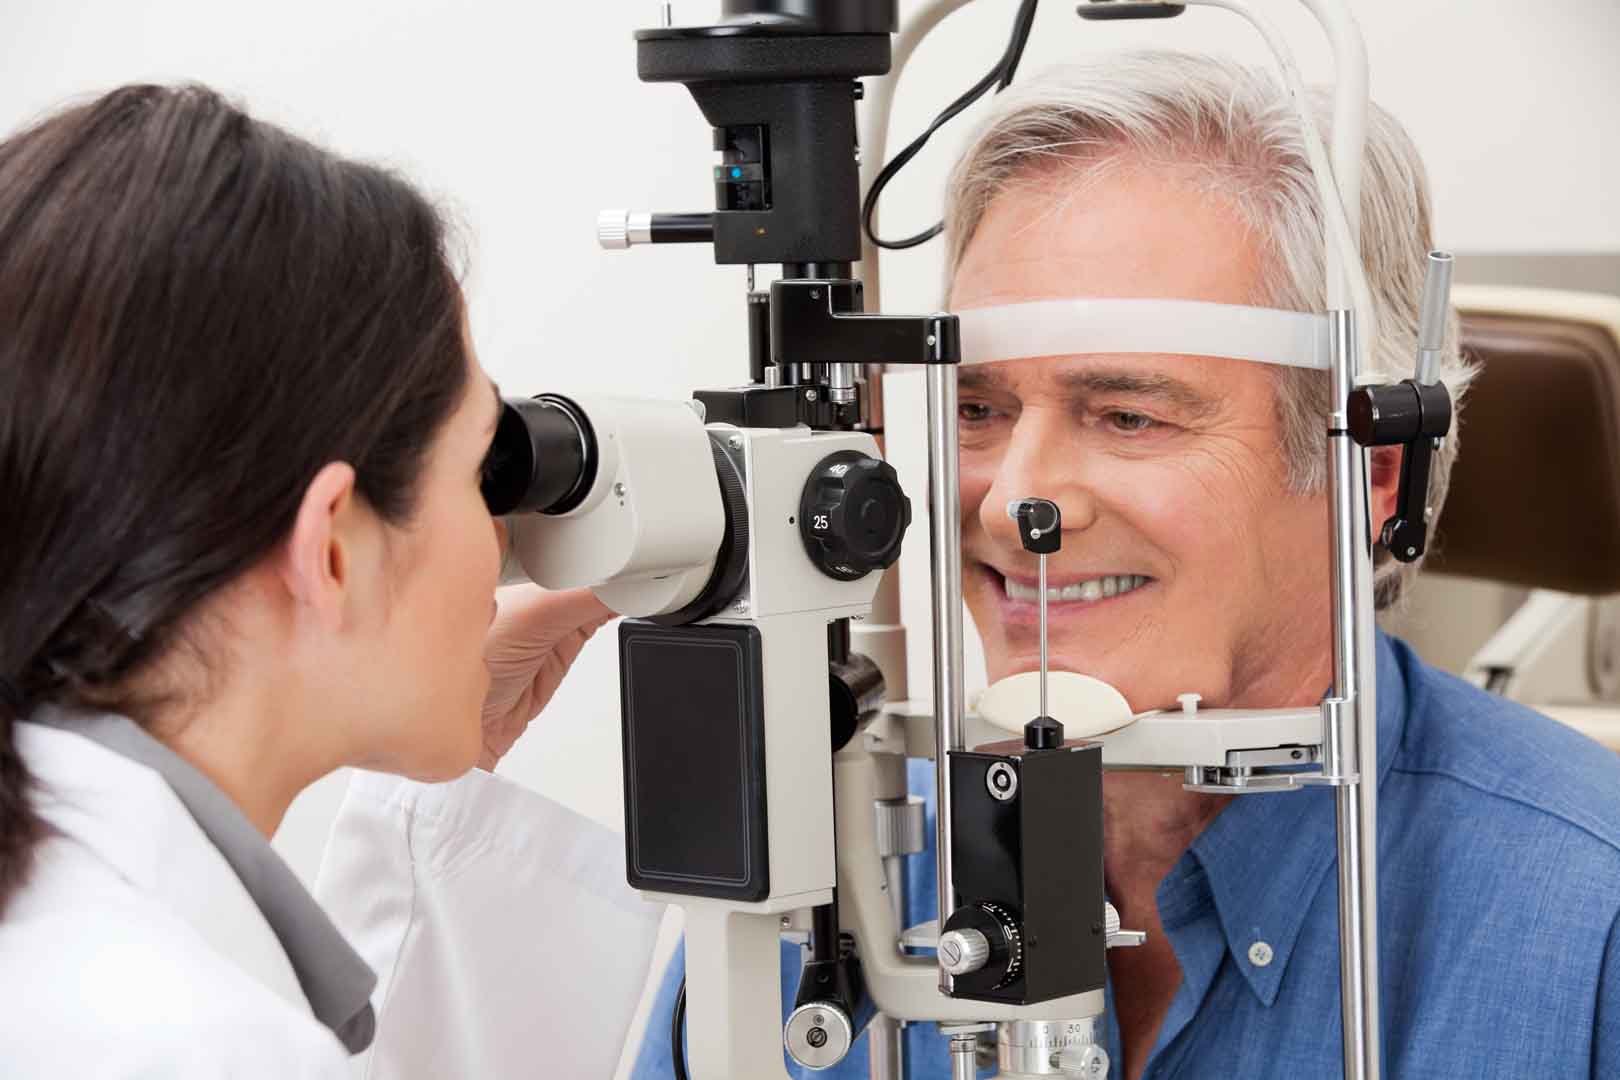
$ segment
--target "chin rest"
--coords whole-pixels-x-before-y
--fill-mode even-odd
[[[1066,740],[1086,739],[1117,730],[1132,723],[1134,715],[1126,699],[1112,686],[1096,678],[1073,672],[1051,671],[1048,678],[1048,713],[1064,725]],[[992,727],[1013,734],[1021,734],[1025,724],[1039,714],[1039,672],[1032,671],[1011,675],[989,686],[975,703],[975,712]]]

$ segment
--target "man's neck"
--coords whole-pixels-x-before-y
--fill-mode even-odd
[[[1232,797],[1185,792],[1182,774],[1115,772],[1104,776],[1105,864],[1110,894],[1117,897],[1116,905],[1130,896],[1145,897],[1150,905],[1158,884]]]
[[[1186,792],[1181,773],[1111,772],[1104,776],[1104,857],[1106,888],[1124,927],[1148,933],[1144,946],[1115,950],[1109,958],[1122,1045],[1121,1074],[1130,1080],[1140,1076],[1159,1029],[1183,978],[1180,966],[1160,919],[1156,895],[1159,884],[1234,796]],[[1316,702],[1327,685],[1327,674],[1314,670],[1291,673],[1275,670],[1231,695],[1232,707],[1287,707]]]

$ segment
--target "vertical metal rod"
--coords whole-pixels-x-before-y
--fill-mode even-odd
[[[936,867],[940,925],[956,908],[953,871],[952,799],[948,770],[948,753],[962,748],[964,738],[962,588],[960,533],[958,394],[958,374],[954,365],[928,365],[926,372],[928,443],[934,713],[936,772]],[[941,989],[949,989],[949,977],[941,968]]]
[[[903,1031],[900,1022],[886,1015],[878,1014],[868,1023],[869,1080],[903,1080]]]
[[[1353,312],[1341,309],[1330,312],[1332,414],[1329,419],[1330,489],[1333,521],[1332,586],[1334,697],[1340,701],[1347,739],[1357,754],[1357,782],[1336,789],[1336,805],[1341,964],[1341,1013],[1346,1080],[1378,1080],[1380,1072],[1376,888],[1376,655],[1372,632],[1373,594],[1364,451],[1349,438],[1345,410],[1356,372],[1357,328]]]
[[[1362,1003],[1363,1080],[1380,1080],[1382,1069],[1379,945],[1377,906],[1377,794],[1378,764],[1376,627],[1373,614],[1375,605],[1365,453],[1354,454],[1353,472],[1356,519],[1360,524],[1355,578],[1357,601],[1358,684],[1355,711],[1361,780],[1352,791],[1360,830],[1350,841],[1358,852],[1357,867],[1360,923],[1359,945]]]
[[[869,1080],[905,1080],[903,1028],[899,1020],[880,1014],[872,1018],[868,1028]],[[882,861],[887,893],[897,928],[906,927],[906,881],[903,855],[890,855],[882,857]]]
[[[852,363],[834,363],[827,365],[829,397],[834,403],[847,403],[855,401],[857,395],[856,382],[860,366]]]
[[[977,1038],[973,1035],[960,1035],[951,1037],[949,1048],[952,1070],[952,1080],[976,1080],[977,1076],[976,1054],[977,1050]]]
[[[1440,359],[1449,320],[1449,305],[1453,268],[1453,257],[1447,252],[1435,250],[1428,253],[1419,327],[1418,350],[1415,379],[1420,385],[1432,385],[1435,380],[1435,371]]]
[[[1040,642],[1039,715],[1044,717],[1048,715],[1048,619],[1047,574],[1047,556],[1042,553],[1039,557],[1039,608]]]
[[[1338,863],[1339,917],[1341,941],[1341,1015],[1347,1080],[1369,1077],[1366,1071],[1367,1047],[1365,1039],[1365,1016],[1362,1004],[1365,998],[1365,973],[1361,962],[1362,944],[1362,916],[1358,886],[1359,875],[1360,822],[1356,794],[1360,784],[1336,787],[1336,816],[1339,858]],[[1361,1071],[1357,1073],[1349,1068],[1353,1061]]]

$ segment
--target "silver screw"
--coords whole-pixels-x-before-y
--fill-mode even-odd
[[[780,918],[780,927],[783,929],[789,929],[791,926],[791,916],[787,915],[782,915]]]
[[[814,289],[810,291],[810,297],[813,299],[818,299],[821,297],[821,293],[819,289]]]
[[[729,448],[735,451],[740,451],[743,447],[743,437],[739,434],[733,434],[727,439],[727,444]]]
[[[616,497],[623,498],[626,493],[626,485],[622,482],[616,482],[613,488],[613,492]]]
[[[1414,557],[1417,553],[1417,549],[1413,546],[1409,546],[1406,551],[1407,557]]]
[[[814,388],[805,390],[805,399],[808,401],[813,402],[817,400],[817,392]]]
[[[733,610],[738,614],[746,614],[750,608],[747,599],[739,599],[734,603]]]
[[[933,346],[937,344],[937,339],[936,335],[930,334],[926,338],[926,344],[929,346]]]

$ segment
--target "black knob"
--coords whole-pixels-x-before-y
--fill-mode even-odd
[[[956,910],[941,927],[941,943],[949,934],[976,931],[988,945],[988,954],[982,964],[972,970],[955,975],[955,993],[968,995],[981,994],[1005,987],[1022,975],[1023,947],[1020,921],[1015,912],[994,902],[983,901],[968,904]]]
[[[1060,722],[1051,717],[1042,715],[1025,724],[1024,732],[1026,749],[1035,750],[1049,750],[1061,748],[1064,742],[1064,728]]]
[[[892,465],[857,451],[838,451],[819,462],[805,485],[800,504],[800,532],[811,560],[825,575],[848,582],[892,565],[899,556],[904,534],[911,521],[911,506],[900,485]]]

